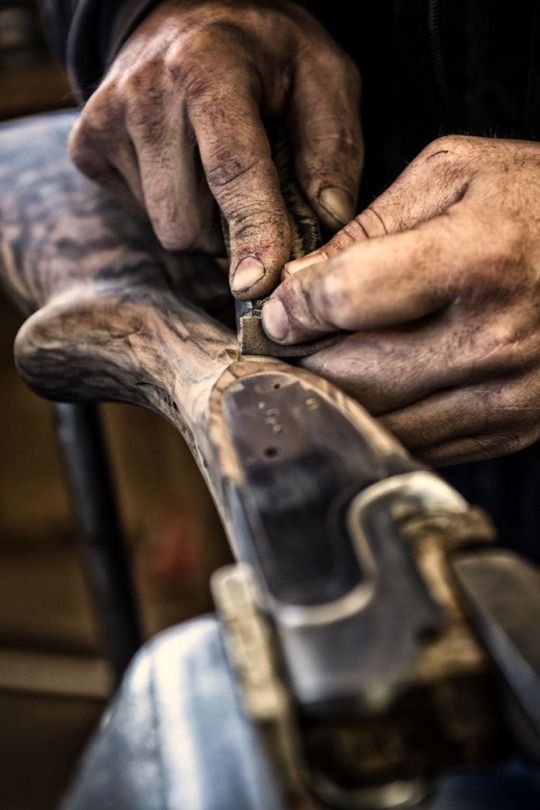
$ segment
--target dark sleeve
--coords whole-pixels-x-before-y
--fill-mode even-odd
[[[160,0],[40,0],[47,35],[51,48],[57,57],[66,67],[72,84],[80,99],[84,100],[88,98],[99,83],[117,49],[129,34]]]
[[[51,48],[57,57],[66,67],[72,84],[80,100],[85,101],[98,85],[119,47],[141,21],[161,0],[40,0],[47,35]],[[320,11],[329,5],[323,0],[307,0],[301,3],[316,16],[321,17]]]

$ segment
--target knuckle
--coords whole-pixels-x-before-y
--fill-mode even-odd
[[[488,368],[494,371],[505,371],[513,368],[521,363],[521,338],[520,331],[512,321],[498,319],[492,323],[488,329],[479,335],[474,351],[474,364],[483,368]]]
[[[333,268],[331,262],[329,267],[317,278],[317,283],[313,285],[312,298],[316,309],[322,320],[345,329],[349,327],[354,317],[354,310],[353,299],[343,274],[340,270],[341,266],[337,262]]]
[[[480,234],[479,244],[481,251],[476,267],[471,273],[468,282],[469,287],[477,286],[480,292],[484,289],[490,292],[492,296],[499,299],[514,298],[519,291],[529,288],[534,280],[535,273],[527,258],[527,246],[525,232],[513,222],[502,220],[491,232]]]
[[[169,47],[164,58],[164,65],[167,72],[178,78],[185,84],[186,78],[192,71],[200,76],[204,76],[208,70],[224,62],[224,56],[227,61],[236,55],[243,44],[246,36],[241,26],[227,20],[218,20],[202,26],[195,27],[184,35],[180,42],[176,42]]]
[[[290,228],[286,214],[279,209],[261,202],[253,204],[244,210],[236,210],[226,215],[232,237],[237,245],[242,244],[251,246],[256,244],[259,250],[276,252],[276,250],[283,250],[287,256],[290,239]]]
[[[291,277],[286,290],[286,299],[288,300],[291,319],[299,329],[307,329],[328,323],[318,293],[320,289],[320,279],[316,276],[303,277],[301,273],[297,277]]]
[[[192,115],[196,114],[210,122],[215,121],[219,123],[225,117],[224,113],[228,112],[230,119],[234,116],[233,109],[242,106],[242,102],[254,100],[258,93],[257,78],[255,73],[247,70],[243,64],[230,64],[227,70],[216,77],[216,70],[211,66],[201,62],[185,65],[177,83],[181,90],[186,107]],[[237,108],[236,117],[239,131],[241,131],[243,122]]]
[[[357,65],[350,55],[340,48],[334,45],[333,47],[324,49],[319,56],[320,62],[320,67],[323,68],[326,74],[334,77],[336,85],[345,87],[348,93],[352,95],[359,93],[361,84],[361,75]]]
[[[128,101],[129,101],[140,96],[146,83],[144,75],[144,71],[133,70],[122,74],[117,80],[117,91],[120,96]]]
[[[431,142],[423,151],[422,155],[426,161],[436,157],[441,160],[448,159],[454,160],[460,157],[466,157],[470,155],[472,149],[471,138],[467,136],[459,135],[444,135]]]
[[[309,140],[316,149],[316,154],[307,154],[302,156],[307,173],[317,176],[322,173],[323,180],[330,173],[328,180],[331,180],[333,173],[339,169],[341,174],[351,175],[356,178],[359,164],[363,162],[363,142],[360,128],[347,109],[346,105],[337,104],[334,108],[329,110],[327,115],[319,117],[314,116],[310,118],[311,135]],[[346,171],[350,163],[350,168]]]
[[[193,221],[186,221],[186,214],[182,212],[173,195],[162,189],[162,193],[153,192],[148,201],[148,215],[157,238],[163,248],[168,251],[193,250],[197,245],[198,230]]]
[[[182,73],[182,71],[188,59],[185,52],[186,48],[185,42],[179,42],[176,41],[168,47],[163,57],[163,68],[166,73],[172,77]]]
[[[517,301],[519,296],[530,293],[533,298],[537,272],[529,257],[529,245],[526,232],[519,224],[500,218],[496,224],[485,226],[484,222],[478,222],[477,227],[473,226],[469,242],[474,249],[467,272],[462,274],[460,282],[469,296],[469,306],[477,310],[488,301],[499,303]]]
[[[153,60],[134,70],[127,71],[117,79],[117,93],[131,117],[135,113],[148,119],[150,106],[159,107],[164,105],[166,85],[163,73],[161,60]]]
[[[172,43],[166,52],[164,62],[167,69],[173,72],[182,71],[183,65],[190,64],[196,62],[200,59],[200,55],[209,49],[210,40],[209,31],[207,26],[197,26],[186,32],[182,38]]]
[[[236,185],[241,178],[248,174],[252,174],[262,167],[264,160],[261,156],[247,156],[240,146],[234,148],[228,146],[217,148],[209,158],[206,173],[208,182],[212,189],[224,192],[228,187]]]
[[[321,257],[321,261],[327,260],[349,247],[354,243],[346,226],[336,234],[327,244],[324,249],[319,250]],[[366,237],[359,236],[356,240],[361,239]]]
[[[169,252],[194,249],[194,240],[192,236],[176,227],[174,223],[159,220],[152,222],[153,228],[157,238],[160,243],[165,250]]]
[[[203,27],[194,30],[192,35],[186,40],[188,47],[198,52],[205,52],[214,53],[218,47],[236,46],[243,43],[246,37],[244,27],[231,19],[220,19],[208,23]]]
[[[332,150],[339,158],[339,164],[345,167],[350,166],[349,172],[356,182],[359,165],[360,167],[363,162],[364,151],[362,135],[359,123],[354,117],[356,113],[353,110],[351,115],[342,116],[338,114],[331,130],[331,136]]]
[[[342,246],[369,238],[370,234],[366,222],[366,218],[364,213],[362,213],[342,228],[338,235]]]
[[[106,116],[101,107],[96,105],[93,109],[83,110],[80,118],[70,135],[68,143],[69,152],[72,159],[80,169],[80,164],[100,158],[101,162],[106,159],[100,156],[114,151],[118,138],[118,133],[110,130],[111,115]]]
[[[77,167],[80,168],[90,161],[95,162],[96,149],[94,140],[85,129],[79,128],[71,134],[68,141],[68,148],[70,157]]]
[[[499,433],[487,439],[482,440],[483,449],[486,455],[493,457],[507,455],[517,452],[525,447],[529,442],[526,434],[503,432],[505,433]]]
[[[94,152],[102,152],[106,134],[99,128],[94,125],[92,121],[87,118],[81,119],[76,129],[72,131],[68,143],[72,157],[79,155],[83,157],[88,154]]]
[[[529,277],[527,255],[528,238],[529,233],[528,229],[519,219],[509,218],[502,218],[497,227],[497,233],[493,235],[492,243],[498,242],[495,248],[495,259],[500,261],[511,276],[502,273],[502,279],[513,287],[522,279],[526,281]]]
[[[520,264],[523,250],[523,240],[526,234],[526,230],[520,226],[520,223],[510,218],[501,217],[497,222],[497,226],[492,231],[490,235],[489,245],[485,244],[485,250],[487,250],[492,262],[500,260],[506,263],[510,258],[514,264]]]
[[[70,157],[72,161],[79,171],[91,179],[97,181],[107,173],[102,163],[97,161],[92,154],[78,147],[70,147],[69,151]]]
[[[203,68],[202,63],[186,60],[175,72],[175,78],[180,86],[187,106],[190,108],[194,106],[202,100],[209,99],[209,107],[212,102],[212,98],[216,96],[216,82],[212,78],[212,72]]]
[[[325,68],[325,72],[329,75],[335,76],[341,80],[346,78],[353,83],[360,82],[360,72],[356,63],[351,56],[334,41],[327,40],[324,47],[320,48],[317,52],[311,51],[312,57],[317,65]]]
[[[99,180],[100,182],[105,179],[109,172],[109,164],[101,155],[101,151],[97,146],[95,141],[83,128],[79,128],[71,134],[68,143],[68,149],[71,160],[80,171],[92,180]]]
[[[116,116],[118,108],[120,104],[120,97],[117,85],[109,81],[102,84],[89,99],[82,111],[80,119],[83,126],[90,127],[98,131],[107,130],[110,128],[112,119]]]
[[[193,245],[182,239],[176,234],[166,231],[162,231],[155,228],[154,230],[160,244],[168,252],[173,252],[186,250],[190,249]]]
[[[382,215],[372,204],[357,216],[358,223],[367,238],[373,238],[385,235],[390,232],[391,228],[387,224],[388,217],[386,211]]]
[[[497,400],[497,412],[500,418],[506,421],[511,420],[519,419],[522,414],[528,411],[528,405],[527,396],[520,385],[502,385]]]
[[[528,378],[523,378],[519,380],[501,385],[496,398],[496,413],[494,417],[499,423],[508,426],[513,426],[522,436],[527,430],[540,427],[538,420],[540,409],[538,397],[538,386]]]

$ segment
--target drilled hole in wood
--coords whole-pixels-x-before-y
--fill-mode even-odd
[[[279,452],[277,448],[273,446],[269,446],[264,449],[264,455],[268,458],[273,458],[277,456]]]

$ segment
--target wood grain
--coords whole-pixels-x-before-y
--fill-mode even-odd
[[[226,523],[228,517],[223,495],[223,480],[240,475],[223,429],[221,403],[224,391],[240,378],[270,370],[281,371],[314,386],[341,409],[383,454],[404,452],[359,406],[327,382],[310,373],[270,359],[240,357],[235,333],[209,315],[229,297],[225,279],[209,256],[164,253],[145,220],[127,214],[111,197],[80,175],[68,160],[66,142],[75,114],[61,113],[4,125],[0,130],[0,277],[7,294],[27,318],[15,341],[15,358],[21,376],[36,393],[50,399],[65,401],[124,401],[152,408],[170,420],[183,433],[206,477]]]

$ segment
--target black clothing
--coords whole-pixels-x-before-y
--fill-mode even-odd
[[[513,3],[483,0],[361,0],[355,4],[355,25],[349,20],[351,1],[306,0],[305,4],[359,64],[363,81],[362,122],[366,145],[366,160],[361,197],[362,206],[389,185],[418,151],[441,134],[458,133],[540,140],[540,3],[536,0],[517,0]],[[73,82],[84,99],[91,94],[121,43],[158,0],[42,0],[50,40],[58,56],[66,63]],[[506,543],[540,560],[540,442],[529,449],[505,458],[450,469],[447,478],[473,502],[483,505],[493,516]]]
[[[348,25],[346,11],[336,14],[337,3],[310,3],[328,28],[359,64],[363,80],[362,124],[366,141],[366,171],[364,186],[366,194],[380,193],[425,145],[442,134],[455,133],[540,140],[540,3],[536,0],[517,0],[512,4],[490,0],[371,0],[357,3],[360,22],[358,26]]]
[[[535,0],[517,0],[512,4],[490,0],[362,0],[354,5],[357,24],[349,22],[350,1],[305,0],[305,4],[357,61],[363,75],[363,124],[367,137],[368,173],[376,161],[368,159],[371,149],[387,168],[371,190],[378,191],[381,184],[386,185],[424,145],[446,131],[540,140],[540,4]],[[65,63],[82,98],[88,97],[99,82],[117,48],[141,20],[160,0],[41,0],[50,41],[59,58]]]
[[[87,99],[99,83],[112,57],[122,43],[136,26],[154,6],[158,5],[159,0],[39,0],[44,19],[46,31],[51,48],[57,57],[66,67],[73,85],[82,101]]]

